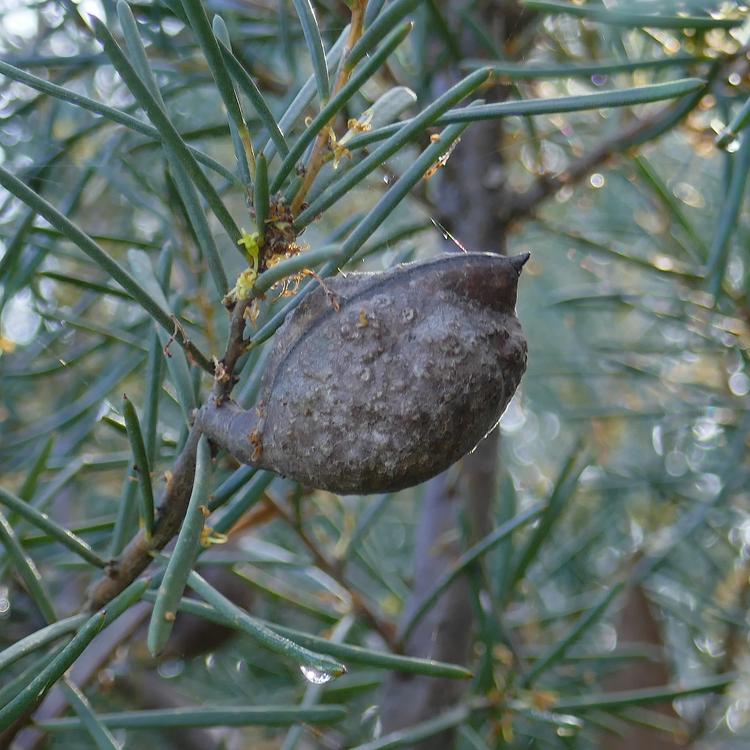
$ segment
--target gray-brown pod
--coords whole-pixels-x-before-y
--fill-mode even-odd
[[[198,418],[203,431],[242,462],[273,471],[314,487],[341,493],[363,494],[403,489],[433,477],[471,450],[497,423],[518,386],[526,367],[527,343],[515,313],[517,283],[528,254],[510,257],[481,253],[456,253],[375,273],[352,273],[325,281],[338,300],[337,307],[320,286],[305,297],[278,331],[255,408],[246,411],[230,401],[205,405]]]

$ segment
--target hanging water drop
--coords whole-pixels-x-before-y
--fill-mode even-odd
[[[169,659],[160,663],[158,667],[158,672],[161,677],[165,679],[173,679],[181,675],[185,667],[184,661],[180,659]]]
[[[310,667],[301,664],[300,669],[302,674],[308,682],[317,685],[325,684],[331,681],[335,677],[332,673]]]
[[[735,153],[739,150],[740,146],[740,142],[736,137],[730,141],[723,146],[724,150],[729,153]]]

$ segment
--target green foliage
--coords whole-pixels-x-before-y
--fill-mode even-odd
[[[750,735],[736,671],[745,654],[750,572],[747,561],[748,247],[746,188],[750,162],[747,9],[735,3],[508,1],[504,34],[490,35],[480,3],[191,0],[103,1],[92,18],[77,4],[52,0],[22,9],[0,1],[0,187],[0,745],[33,717],[54,748],[169,743],[172,729],[222,726],[249,746],[265,738],[278,747],[404,748],[456,728],[458,748],[597,747],[637,723],[708,740],[716,747],[744,747]],[[192,413],[212,394],[253,405],[274,333],[303,296],[338,271],[382,267],[439,251],[443,171],[472,129],[502,121],[502,139],[479,161],[496,160],[505,202],[484,208],[498,230],[498,246],[470,250],[534,252],[520,291],[519,314],[530,342],[530,371],[501,425],[503,469],[493,507],[494,528],[478,540],[456,528],[461,553],[416,604],[411,603],[415,521],[424,488],[378,497],[334,497],[234,462],[191,436]],[[456,581],[469,585],[477,628],[470,664],[463,665],[402,654],[410,638]],[[440,715],[379,737],[371,711],[390,672],[461,683],[464,696]],[[657,644],[618,641],[633,592],[643,593],[662,633]],[[617,670],[646,664],[656,649],[671,678],[632,690],[617,689]],[[137,682],[155,683],[165,705],[140,704]],[[117,679],[108,692],[92,677],[107,664]],[[53,688],[57,715],[34,713]],[[654,704],[675,708],[667,716],[642,708]]]

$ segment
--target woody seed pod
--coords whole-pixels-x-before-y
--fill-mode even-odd
[[[246,412],[231,401],[207,403],[197,418],[204,432],[242,462],[283,474],[310,486],[341,493],[363,494],[403,489],[433,477],[471,450],[497,423],[518,386],[526,366],[527,344],[515,311],[518,278],[529,254],[509,258],[488,253],[455,253],[377,273],[351,273],[325,282],[338,301],[336,306],[321,287],[314,291],[292,312],[278,332],[256,406]]]

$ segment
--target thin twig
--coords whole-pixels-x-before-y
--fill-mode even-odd
[[[215,377],[212,395],[219,406],[230,394],[238,379],[235,372],[239,359],[247,350],[247,343],[244,338],[244,333],[246,322],[245,313],[252,301],[251,299],[237,301],[231,313],[229,334],[225,354],[215,367]]]

